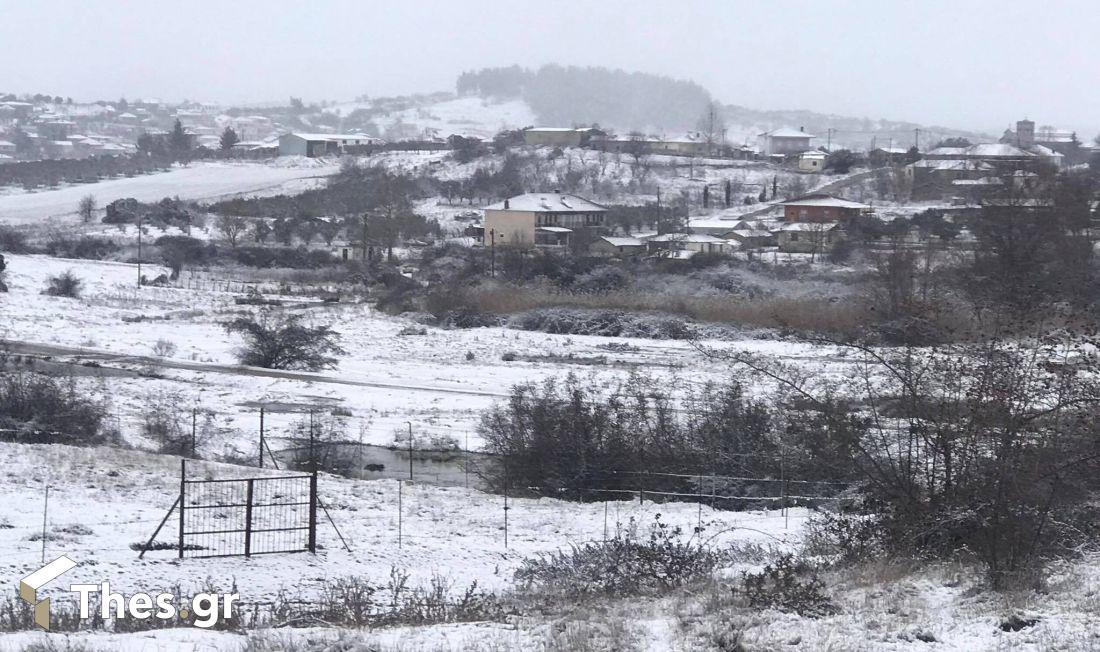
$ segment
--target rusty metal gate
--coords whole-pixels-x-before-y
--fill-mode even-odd
[[[181,467],[179,506],[178,541],[179,557],[211,557],[316,551],[317,493],[317,474],[270,476],[228,479],[187,479],[184,463]]]

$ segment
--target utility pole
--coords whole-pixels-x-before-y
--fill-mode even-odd
[[[495,277],[495,229],[490,229],[489,233],[490,237],[491,268],[491,277]]]
[[[827,151],[831,152],[831,139],[833,132],[834,134],[835,129],[831,128],[827,128]]]
[[[919,139],[920,131],[922,131],[918,128],[915,128],[914,131],[915,138],[914,142],[914,146],[919,150]]]
[[[138,287],[140,290],[142,276],[141,272],[142,246],[142,216],[139,211],[137,224],[138,238],[137,274],[137,281]]]
[[[409,457],[409,478],[411,482],[413,479],[413,440],[412,427],[411,422],[407,422],[408,427],[409,439],[408,451]]]

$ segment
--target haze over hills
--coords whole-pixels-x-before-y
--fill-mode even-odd
[[[625,133],[634,130],[675,134],[696,129],[711,102],[716,101],[708,90],[693,82],[645,73],[601,68],[548,65],[532,70],[513,65],[462,73],[455,84],[459,95],[474,95],[497,100],[522,100],[530,106],[541,126],[563,126],[596,124]],[[961,136],[976,140],[993,139],[994,135],[904,121],[823,114],[808,110],[761,110],[719,102],[729,142],[753,142],[759,132],[784,126],[801,127],[822,137],[819,144],[826,145],[832,129],[832,144],[865,150],[874,141],[877,146],[911,146],[918,136],[922,147],[947,137]]]

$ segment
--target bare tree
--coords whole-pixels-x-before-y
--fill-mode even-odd
[[[97,201],[94,195],[89,194],[84,196],[79,200],[78,209],[78,213],[83,223],[90,223],[93,221],[97,207]]]
[[[724,144],[726,129],[726,125],[720,107],[717,102],[712,101],[708,104],[704,113],[701,117],[698,124],[698,129],[707,147],[707,153],[712,154],[720,145]]]
[[[219,231],[226,239],[234,249],[237,247],[240,236],[244,233],[248,226],[247,220],[243,217],[231,215],[223,215],[218,218],[216,226]]]

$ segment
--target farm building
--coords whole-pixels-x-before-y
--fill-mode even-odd
[[[807,195],[781,203],[784,209],[784,219],[789,222],[834,222],[854,217],[872,211],[871,206],[825,194],[820,193]]]
[[[509,198],[485,208],[483,221],[486,244],[528,247],[539,245],[566,245],[572,243],[574,234],[581,231],[597,234],[602,230],[607,209],[603,206],[574,195],[558,193],[529,193]]]
[[[310,157],[317,157],[341,153],[348,148],[365,147],[381,143],[379,139],[362,134],[326,134],[304,133],[287,133],[279,137],[279,156],[296,155]]]

